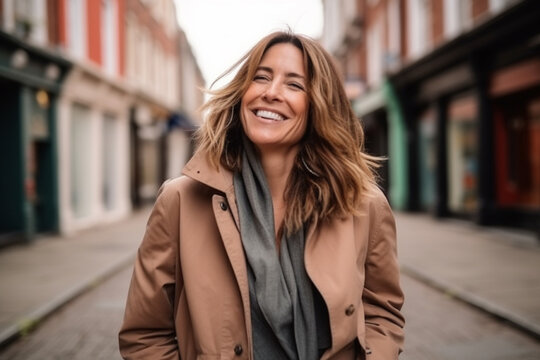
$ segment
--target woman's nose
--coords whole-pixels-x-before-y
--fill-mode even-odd
[[[263,94],[263,98],[269,101],[281,100],[281,90],[278,83],[274,81],[269,83],[265,90]]]

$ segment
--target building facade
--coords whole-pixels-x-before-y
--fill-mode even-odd
[[[0,165],[2,173],[0,182],[0,246],[31,240],[38,233],[59,231],[59,222],[57,136],[57,117],[60,89],[72,64],[56,54],[28,41],[28,37],[34,34],[9,8],[2,7],[1,12],[3,19],[0,35],[0,92],[2,100],[0,104],[1,113],[0,130]],[[20,31],[18,36],[10,34]]]
[[[177,176],[192,149],[189,135],[200,121],[195,111],[203,100],[196,95],[203,82],[197,64],[176,19],[174,0],[151,1],[135,0],[0,0],[0,50],[4,55],[0,63],[0,90],[9,101],[1,102],[8,121],[2,122],[2,146],[5,154],[0,162],[11,174],[3,178],[2,197],[6,199],[0,207],[3,217],[0,227],[0,244],[5,239],[30,240],[36,233],[55,232],[66,234],[121,219],[147,200],[153,200],[161,183],[168,177]]]
[[[357,5],[361,36],[357,46],[344,48],[359,62],[363,93],[351,97],[357,115],[363,118],[369,135],[370,121],[377,123],[376,128],[387,129],[387,138],[379,145],[387,148],[389,175],[389,198],[395,207],[406,210],[429,212],[439,217],[451,216],[467,219],[483,225],[513,226],[540,231],[540,144],[538,106],[540,99],[539,35],[540,8],[536,1],[524,0],[430,0],[366,0],[349,2]],[[332,24],[326,23],[325,32],[334,32]],[[341,37],[341,44],[347,44],[346,37]],[[346,79],[349,69],[343,66]]]
[[[131,89],[125,84],[125,51],[124,32],[125,0],[105,0],[99,1],[77,0],[59,0],[50,2],[54,12],[52,26],[56,27],[52,45],[74,64],[64,84],[59,102],[58,132],[60,205],[60,229],[62,233],[70,233],[96,225],[118,220],[128,215],[131,210],[129,194],[129,111],[131,103]]]
[[[193,136],[195,129],[199,127],[202,121],[202,115],[200,112],[200,108],[204,101],[204,94],[202,90],[205,85],[205,81],[186,36],[184,32],[180,32],[179,51],[180,56],[179,73],[179,89],[180,93],[181,109],[171,117],[169,118],[167,136],[167,168],[166,177],[171,178],[179,176],[185,164],[192,154],[194,150]]]
[[[131,183],[131,201],[136,207],[153,200],[159,187],[166,177],[167,153],[166,148],[167,123],[169,119],[180,107],[179,86],[178,82],[179,72],[179,34],[177,30],[176,13],[173,1],[155,1],[127,0],[126,33],[126,47],[128,58],[126,70],[127,80],[134,90],[134,97],[130,111]]]

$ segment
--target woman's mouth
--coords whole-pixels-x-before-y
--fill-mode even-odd
[[[281,121],[285,120],[285,117],[277,113],[271,111],[265,110],[258,110],[255,112],[256,116],[271,120],[277,121]]]

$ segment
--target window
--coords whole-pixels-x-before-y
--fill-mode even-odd
[[[526,91],[522,91],[511,94],[497,100],[494,107],[496,130],[498,142],[496,150],[497,154],[497,203],[502,206],[521,206],[537,210],[540,209],[540,86]]]
[[[477,189],[478,129],[476,96],[472,93],[468,93],[457,97],[451,100],[448,107],[447,138],[447,142],[448,150],[447,154],[448,174],[449,181],[448,186],[448,207],[453,213],[470,214],[475,212],[477,208]]]
[[[118,70],[117,62],[118,62],[117,54],[118,48],[117,42],[118,36],[117,27],[117,12],[116,1],[112,0],[102,0],[102,17],[101,30],[103,65],[105,72],[111,75],[116,74]]]
[[[2,2],[3,22],[3,26],[6,31],[15,33],[18,36],[36,43],[43,45],[47,43],[47,27],[46,4],[43,0],[5,0]]]
[[[106,114],[103,118],[103,125],[102,130],[103,142],[102,165],[102,199],[103,205],[106,210],[111,210],[116,207],[118,175],[117,174],[119,169],[118,158],[118,151],[117,147],[119,134],[118,123],[117,119],[113,115]]]
[[[495,13],[503,10],[512,0],[489,0],[489,10]]]
[[[472,5],[470,0],[444,0],[444,34],[446,38],[451,38],[455,37],[471,24],[472,18]]]
[[[384,59],[383,54],[383,24],[380,17],[368,31],[367,38],[367,47],[369,50],[367,53],[367,81],[370,86],[378,85],[382,81],[383,75],[383,63]]]
[[[92,148],[91,133],[90,109],[84,106],[77,104],[73,104],[71,112],[70,141],[70,157],[71,155],[70,168],[70,199],[71,207],[74,217],[79,218],[89,215],[91,211],[91,157],[90,149]]]
[[[430,45],[429,39],[431,38],[430,22],[430,10],[429,1],[425,0],[410,0],[408,3],[408,31],[409,57],[414,58],[419,57],[427,51]]]
[[[70,0],[67,4],[67,24],[68,32],[67,36],[68,40],[68,48],[72,55],[78,58],[84,58],[86,55],[87,38],[86,27],[86,11],[85,0]]]
[[[421,114],[419,124],[419,140],[418,145],[419,149],[418,154],[419,161],[420,203],[423,210],[431,210],[434,208],[436,199],[436,188],[437,158],[436,119],[437,121],[435,108],[431,107]]]
[[[398,68],[400,64],[401,51],[400,36],[401,31],[400,12],[400,6],[398,0],[392,0],[388,3],[387,12],[388,36],[388,47],[385,60],[387,70],[394,70]]]

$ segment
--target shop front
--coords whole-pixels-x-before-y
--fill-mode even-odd
[[[3,174],[0,181],[0,246],[13,243],[30,241],[38,234],[58,231],[58,211],[56,115],[58,93],[71,64],[55,54],[29,45],[13,36],[0,31],[0,111],[2,115],[0,123],[0,164]]]
[[[538,20],[540,8],[529,1],[525,1],[472,29],[466,36],[457,37],[391,76],[390,80],[396,92],[405,117],[409,153],[408,176],[409,180],[407,209],[429,212],[438,217],[459,217],[483,225],[515,227],[540,232],[540,48]]]
[[[500,211],[500,221],[508,221],[517,222],[533,227],[535,222],[540,222],[540,60],[535,58],[518,62],[500,69],[493,74],[491,81],[490,93],[492,97],[492,104],[495,136],[497,145],[495,149],[496,166],[496,204]]]
[[[56,232],[58,228],[58,208],[56,115],[58,94],[66,73],[71,66],[69,62],[53,53],[32,46],[4,32],[0,32],[0,88],[2,121],[0,121],[0,132],[2,139],[0,143],[0,166],[4,174],[1,178],[0,193],[0,245],[29,241],[41,233]]]
[[[124,218],[131,213],[131,205],[129,195],[129,109],[131,98],[130,91],[118,81],[103,77],[100,71],[89,65],[78,63],[73,68],[65,82],[59,101],[58,132],[59,155],[60,213],[60,231],[65,234],[72,233],[98,225],[110,223]]]

